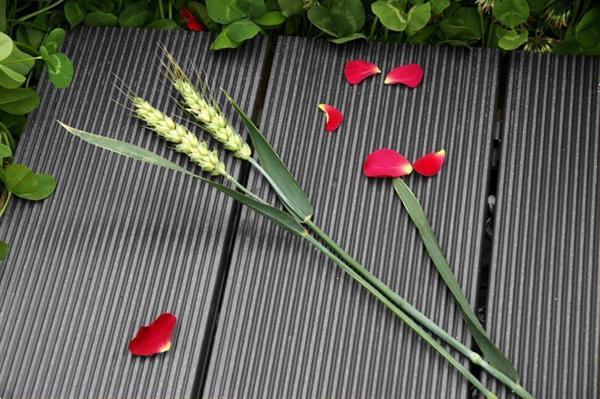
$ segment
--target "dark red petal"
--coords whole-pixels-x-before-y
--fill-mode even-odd
[[[387,84],[403,84],[409,87],[414,88],[418,86],[421,82],[423,77],[423,70],[419,64],[410,64],[397,67],[391,71],[389,73],[386,77],[384,83]]]
[[[353,60],[347,62],[344,71],[345,76],[348,82],[353,85],[357,84],[361,82],[368,77],[382,72],[375,64],[360,60]]]
[[[424,176],[434,176],[440,171],[445,159],[446,154],[444,149],[434,153],[430,153],[420,158],[413,163],[414,170],[418,173]]]
[[[410,174],[413,169],[409,161],[403,156],[394,150],[383,148],[369,154],[366,159],[363,166],[363,173],[369,177],[392,177],[392,178],[404,176]]]
[[[179,13],[180,18],[185,22],[187,22],[191,20],[194,20],[195,18],[193,14],[190,10],[186,8],[182,8]]]
[[[154,322],[147,326],[141,326],[136,335],[129,344],[129,349],[132,354],[138,356],[151,356],[155,354],[165,352],[169,350],[171,346],[171,338],[176,322],[176,317],[169,313],[163,313]]]
[[[327,132],[333,132],[339,127],[343,120],[343,114],[339,110],[332,106],[327,104],[319,104],[319,108],[325,113],[326,120],[326,124],[325,128]]]
[[[199,22],[195,20],[192,20],[187,23],[187,27],[190,31],[194,31],[198,32],[203,31],[203,27]]]

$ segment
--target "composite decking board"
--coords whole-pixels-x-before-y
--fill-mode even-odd
[[[498,55],[495,51],[373,44],[355,44],[339,47],[326,42],[297,38],[278,38],[260,126],[316,206],[316,221],[375,274],[469,345],[469,336],[456,306],[426,254],[414,228],[388,180],[368,180],[360,173],[365,154],[384,146],[399,150],[411,159],[445,146],[449,155],[440,176],[429,179],[413,176],[406,178],[423,203],[468,299],[474,304],[484,224],[489,157],[494,124]],[[412,332],[342,272],[300,238],[293,237],[250,211],[242,211],[203,397],[212,398],[298,397],[463,398],[469,393],[466,381]],[[400,64],[420,62],[426,71],[423,83],[418,89],[383,85],[383,76],[376,76],[355,87],[347,84],[342,74],[345,61],[363,58],[377,63],[384,72]],[[346,119],[335,133],[325,134],[323,117],[316,105],[325,102],[340,108]],[[252,171],[249,186],[264,196],[267,192],[264,181]]]
[[[539,398],[589,398],[598,396],[599,351],[598,228],[598,174],[600,122],[600,58],[513,54],[511,58],[508,84],[496,214],[494,246],[488,307],[489,330],[501,348],[505,349],[520,371],[523,383]]]
[[[31,115],[15,159],[56,177],[59,185],[54,196],[40,203],[13,201],[1,222],[0,236],[11,244],[11,253],[0,269],[0,398],[96,397],[187,398],[192,392],[217,275],[224,254],[227,228],[232,214],[232,201],[186,176],[145,165],[93,147],[67,134],[55,121],[59,119],[76,127],[137,143],[194,170],[200,171],[141,126],[125,108],[110,100],[126,101],[114,85],[113,73],[161,109],[180,115],[160,72],[158,44],[162,44],[184,62],[193,62],[208,75],[210,86],[226,88],[248,111],[253,108],[266,52],[266,40],[261,39],[235,52],[214,53],[208,49],[213,35],[163,31],[84,28],[70,34],[64,50],[76,65],[76,76],[71,88],[59,92],[44,80],[41,84],[42,105]],[[179,317],[171,352],[148,359],[131,357],[126,346],[138,329],[166,310]],[[227,158],[230,171],[236,175],[240,168]]]

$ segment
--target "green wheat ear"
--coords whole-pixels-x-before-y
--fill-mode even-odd
[[[136,116],[141,120],[152,130],[167,141],[175,144],[176,151],[186,154],[191,160],[202,168],[202,170],[214,176],[228,176],[224,163],[219,158],[219,153],[215,150],[211,150],[206,142],[198,139],[195,135],[185,127],[176,123],[172,118],[155,108],[148,101],[131,94],[131,100],[133,104]]]
[[[249,146],[238,132],[234,129],[210,95],[208,89],[204,84],[201,92],[197,89],[171,54],[167,50],[163,49],[168,62],[167,69],[167,75],[174,87],[181,97],[185,110],[190,113],[201,126],[205,130],[217,141],[222,144],[225,149],[232,152],[235,157],[245,160],[251,158],[252,152]]]

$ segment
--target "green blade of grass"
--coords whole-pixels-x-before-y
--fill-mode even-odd
[[[519,378],[518,373],[506,356],[494,345],[484,329],[463,293],[449,265],[420,203],[411,190],[402,179],[397,178],[393,180],[394,187],[404,206],[419,232],[425,247],[437,270],[458,304],[467,325],[477,344],[481,350],[485,359],[493,366],[517,383]]]

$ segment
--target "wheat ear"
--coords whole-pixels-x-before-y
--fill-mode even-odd
[[[168,76],[174,87],[181,97],[185,110],[190,113],[213,138],[222,144],[225,149],[232,152],[235,157],[245,160],[247,160],[253,155],[249,146],[238,132],[234,129],[215,102],[210,96],[208,90],[204,85],[203,90],[199,91],[197,89],[171,54],[165,50],[165,55],[170,65],[166,65]]]
[[[172,118],[155,108],[147,101],[139,97],[132,95],[131,98],[136,116],[144,122],[149,128],[168,141],[175,144],[175,150],[185,154],[204,171],[214,176],[229,176],[225,168],[224,164],[219,158],[217,150],[211,150],[206,142],[198,139],[195,135],[185,127],[176,123]]]

